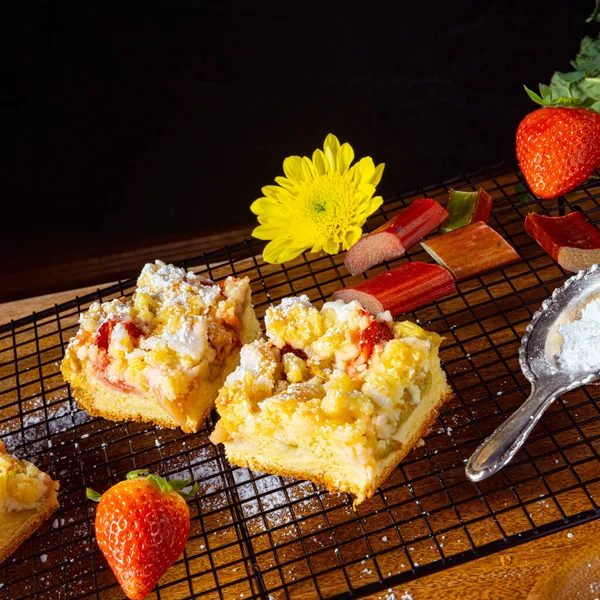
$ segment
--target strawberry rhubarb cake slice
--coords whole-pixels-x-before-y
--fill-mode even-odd
[[[436,418],[440,405],[452,395],[437,354],[442,338],[410,322],[393,322],[388,311],[372,316],[356,301],[346,303],[342,300],[327,302],[320,311],[304,296],[284,299],[279,306],[269,308],[265,318],[266,338],[242,347],[240,365],[227,379],[217,398],[217,409],[221,417],[210,439],[215,443],[223,443],[228,459],[234,464],[269,473],[312,480],[332,491],[350,493],[358,504],[371,496],[396,466],[419,441]]]
[[[238,366],[241,346],[256,339],[261,331],[252,307],[249,280],[232,277],[216,283],[180,268],[157,261],[144,267],[138,279],[136,290],[130,298],[120,298],[102,304],[95,302],[80,318],[80,329],[69,344],[62,365],[62,373],[78,403],[92,415],[114,420],[132,420],[150,422],[166,427],[180,427],[187,432],[197,431],[212,408],[219,389],[228,374]]]

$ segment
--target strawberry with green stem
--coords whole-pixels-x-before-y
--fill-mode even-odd
[[[580,52],[572,64],[575,71],[567,73],[556,72],[552,78],[550,86],[540,84],[540,95],[526,88],[529,97],[543,107],[525,116],[518,128],[516,139],[516,153],[523,175],[533,193],[541,199],[555,198],[572,190],[586,181],[600,163],[600,37],[585,36],[581,44]],[[596,10],[589,20],[600,20],[600,0],[597,0]]]
[[[130,472],[124,481],[118,483],[101,495],[88,488],[87,498],[99,502],[95,519],[96,537],[99,546],[126,595],[132,600],[140,600],[149,594],[160,578],[182,553],[186,544],[190,527],[190,514],[186,500],[197,492],[197,483],[187,493],[183,490],[191,484],[190,480],[166,480],[143,469]]]

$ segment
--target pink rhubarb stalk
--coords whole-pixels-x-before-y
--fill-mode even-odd
[[[361,273],[372,267],[386,260],[391,260],[402,255],[412,246],[437,228],[448,216],[448,212],[436,201],[427,198],[423,198],[414,201],[393,218],[371,233],[360,239],[346,254],[345,263],[351,274]]]
[[[458,281],[511,263],[520,260],[518,253],[502,236],[483,222],[477,222],[431,239],[421,243],[424,249],[442,266],[448,269]]]
[[[388,310],[394,316],[408,312],[456,292],[454,280],[447,270],[437,265],[419,262],[408,262],[364,281],[357,285],[337,291],[332,295],[334,300],[341,299],[347,302],[358,300],[363,307],[373,315]]]
[[[574,272],[588,268],[594,264],[600,263],[600,231],[586,219],[584,215],[578,212],[572,212],[566,216],[552,217],[532,213],[528,214],[525,220],[525,229],[534,240],[562,267],[566,270]]]

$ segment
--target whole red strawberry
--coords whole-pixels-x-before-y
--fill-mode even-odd
[[[585,108],[543,107],[527,115],[519,125],[516,137],[516,152],[521,170],[532,192],[542,199],[554,198],[570,191],[585,181],[600,164],[600,115],[592,110]]]
[[[150,593],[160,578],[182,553],[187,541],[190,527],[190,513],[184,497],[190,496],[181,490],[189,485],[189,481],[167,481],[156,475],[143,476],[147,471],[133,471],[127,475],[127,479],[113,486],[101,496],[92,490],[87,491],[88,498],[99,501],[95,522],[97,543],[127,597],[133,600],[141,600]]]

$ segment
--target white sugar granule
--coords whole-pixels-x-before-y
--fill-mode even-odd
[[[559,332],[563,337],[563,342],[561,350],[557,357],[560,367],[569,371],[590,371],[600,367],[600,297],[587,304],[582,314],[582,319],[568,323],[559,328]]]

